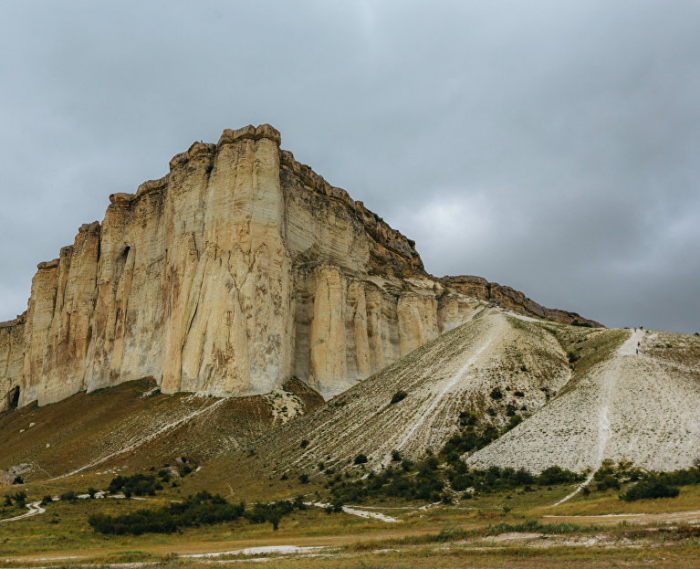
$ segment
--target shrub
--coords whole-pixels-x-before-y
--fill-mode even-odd
[[[41,506],[45,506],[53,502],[52,496],[48,495],[45,495],[42,499],[40,503]]]
[[[108,488],[110,493],[115,493],[122,492],[128,499],[131,495],[142,496],[148,495],[153,497],[157,491],[163,488],[161,482],[153,475],[149,475],[138,473],[131,476],[124,477],[120,475],[112,479]],[[158,476],[165,480],[164,476],[167,476],[167,472],[163,471],[158,472]]]
[[[407,397],[408,393],[402,390],[399,390],[393,395],[391,399],[390,404],[395,404],[401,401]]]
[[[361,453],[355,457],[354,462],[355,465],[365,464],[369,461],[368,460],[367,456]]]
[[[517,390],[519,391],[515,391],[514,394],[517,397],[524,397],[525,395],[525,393],[521,391]]]
[[[23,491],[14,493],[10,497],[12,501],[14,501],[15,505],[23,509],[26,505],[27,494]]]
[[[343,511],[343,503],[339,501],[337,501],[333,504],[331,504],[325,507],[324,509],[327,514],[340,513],[344,512]]]
[[[619,489],[620,487],[619,482],[615,476],[611,474],[606,474],[596,482],[596,489],[600,491],[604,491],[608,489]]]
[[[298,480],[299,478],[300,483],[305,484],[306,484],[309,482],[309,478],[307,474],[303,473],[304,474],[299,475]]]
[[[288,480],[288,476],[286,472],[285,473],[284,472],[280,478],[280,480],[284,481]]]
[[[181,527],[190,527],[200,525],[211,525],[236,520],[244,515],[245,507],[243,503],[236,505],[230,504],[222,497],[218,495],[213,496],[207,492],[201,492],[193,496],[189,496],[182,503],[173,503],[157,509],[143,509],[127,514],[119,516],[112,516],[101,514],[96,514],[89,517],[88,522],[94,531],[105,534],[129,535],[140,535],[144,533],[173,533]]]
[[[68,491],[60,495],[60,499],[61,501],[65,501],[73,503],[77,500],[77,496],[75,492],[72,490],[68,490]]]
[[[310,443],[308,440],[304,439],[305,440],[302,440],[300,444],[300,448],[304,449],[308,447]]]
[[[506,432],[512,429],[523,421],[522,417],[521,416],[514,413],[510,418],[510,419],[507,425],[505,426],[504,431]]]
[[[558,466],[552,466],[542,471],[537,478],[537,482],[539,485],[546,486],[560,484],[566,484],[576,482],[582,480],[583,476],[577,474],[571,471],[563,469]]]
[[[393,450],[391,453],[391,457],[393,462],[400,462],[402,459],[401,453],[397,450]]]
[[[501,388],[495,387],[490,393],[490,397],[495,400],[499,400],[503,398],[503,395],[500,389]]]
[[[20,485],[24,484],[24,481],[22,477],[23,476],[17,476],[15,477],[12,483],[14,485]]]
[[[655,476],[651,476],[640,481],[624,493],[619,496],[623,500],[628,502],[643,499],[672,498],[677,497],[681,491],[677,487],[671,486],[666,483]]]
[[[475,426],[478,422],[479,418],[477,414],[471,411],[461,411],[459,417],[460,426],[464,427],[465,426]]]

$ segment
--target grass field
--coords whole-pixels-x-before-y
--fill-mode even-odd
[[[156,496],[141,500],[99,499],[49,503],[45,514],[0,525],[0,558],[5,566],[46,565],[47,560],[69,565],[135,562],[170,567],[206,565],[206,560],[183,556],[203,553],[234,551],[252,547],[288,545],[323,548],[286,557],[272,555],[266,567],[557,567],[566,564],[572,567],[610,567],[642,564],[654,567],[696,567],[700,556],[700,531],[691,528],[687,536],[677,531],[678,522],[670,524],[653,515],[700,511],[700,487],[684,487],[678,498],[623,503],[614,492],[596,492],[552,509],[551,505],[571,490],[569,486],[542,487],[530,492],[492,493],[450,506],[440,505],[426,509],[423,504],[387,499],[362,505],[372,512],[381,512],[401,520],[395,524],[344,514],[328,514],[321,509],[312,507],[283,518],[278,532],[269,523],[251,524],[246,520],[187,529],[173,535],[105,536],[95,533],[86,522],[89,515],[99,512],[114,515],[162,505],[201,488],[202,479],[197,472],[184,479],[178,488],[167,487]],[[318,484],[304,485],[268,480],[269,495],[293,497],[303,487],[311,500],[324,489]],[[77,477],[63,481],[62,488],[80,489],[99,481],[99,477]],[[28,501],[38,501],[49,486],[27,484]],[[618,513],[647,514],[642,518],[574,518]],[[239,554],[217,557],[217,562],[234,561],[236,566],[247,565]],[[251,492],[249,503],[262,496]],[[51,490],[60,490],[55,482]]]

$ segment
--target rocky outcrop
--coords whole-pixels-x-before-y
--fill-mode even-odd
[[[507,309],[526,315],[561,323],[597,327],[604,327],[600,323],[585,318],[576,313],[555,309],[549,309],[542,306],[527,297],[523,293],[506,286],[495,283],[491,283],[481,277],[471,276],[446,276],[439,280],[442,284],[451,289],[470,297],[497,304]]]
[[[0,412],[17,406],[19,402],[19,394],[18,387],[22,377],[25,353],[24,332],[26,313],[19,316],[14,320],[0,323]]]
[[[483,295],[474,292],[461,281],[440,281],[426,274],[414,243],[339,189],[279,148],[280,134],[269,125],[224,131],[217,144],[196,143],[170,161],[170,171],[165,177],[142,184],[135,193],[113,193],[103,221],[81,226],[73,245],[62,248],[58,259],[39,264],[25,316],[0,326],[0,410],[37,401],[41,405],[63,399],[79,391],[89,391],[145,377],[154,377],[164,393],[184,391],[223,396],[270,393],[295,376],[328,397],[343,391],[430,340],[471,318]],[[527,310],[523,302],[512,300],[513,308]]]

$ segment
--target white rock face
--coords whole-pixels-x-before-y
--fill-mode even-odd
[[[436,336],[440,329],[437,295],[443,290],[437,281],[424,273],[413,243],[339,190],[279,148],[280,134],[268,125],[225,131],[217,145],[198,143],[171,160],[169,174],[159,180],[144,183],[135,194],[113,194],[103,222],[82,226],[72,246],[62,248],[59,259],[38,265],[26,314],[0,328],[0,409],[10,408],[19,388],[18,405],[53,403],[84,389],[89,391],[152,375],[165,393],[188,391],[223,396],[269,393],[295,374],[326,396],[335,395]],[[407,284],[402,275],[424,275],[418,284]],[[460,311],[449,310],[450,328],[460,319]]]

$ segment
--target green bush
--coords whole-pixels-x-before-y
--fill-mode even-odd
[[[26,505],[27,495],[25,491],[20,491],[6,497],[6,504],[9,505],[8,502],[9,502],[8,497],[17,506],[23,509]]]
[[[59,496],[61,501],[65,501],[73,503],[77,501],[77,497],[76,493],[72,490],[69,490]]]
[[[542,471],[537,478],[537,483],[543,486],[547,486],[559,484],[567,484],[577,482],[583,480],[583,476],[557,466],[552,466]]]
[[[365,464],[369,461],[368,460],[367,456],[361,453],[356,456],[354,460],[354,464],[357,465]]]
[[[672,498],[677,497],[680,492],[679,488],[672,486],[655,476],[651,476],[638,482],[624,493],[620,495],[620,499],[628,502],[643,499]]]
[[[243,503],[235,505],[229,503],[219,495],[213,496],[207,492],[201,492],[193,496],[189,496],[182,503],[173,503],[157,509],[142,509],[125,515],[115,516],[96,514],[89,517],[88,522],[94,531],[105,534],[129,535],[140,535],[144,533],[172,533],[183,527],[191,527],[201,525],[211,525],[236,520],[244,515],[245,507]]]
[[[514,414],[513,414],[504,429],[504,433],[512,429],[523,421],[523,419],[520,415]]]
[[[608,489],[620,489],[620,484],[617,478],[610,474],[606,474],[606,475],[597,480],[596,487],[597,491],[605,491]]]
[[[122,492],[128,498],[133,495],[140,496],[146,496],[144,495],[154,496],[158,490],[162,490],[163,487],[160,481],[153,475],[148,475],[140,473],[125,477],[120,475],[112,479],[108,488],[110,493],[115,493]],[[167,481],[165,477],[169,475],[163,470],[158,473],[158,477]]]

